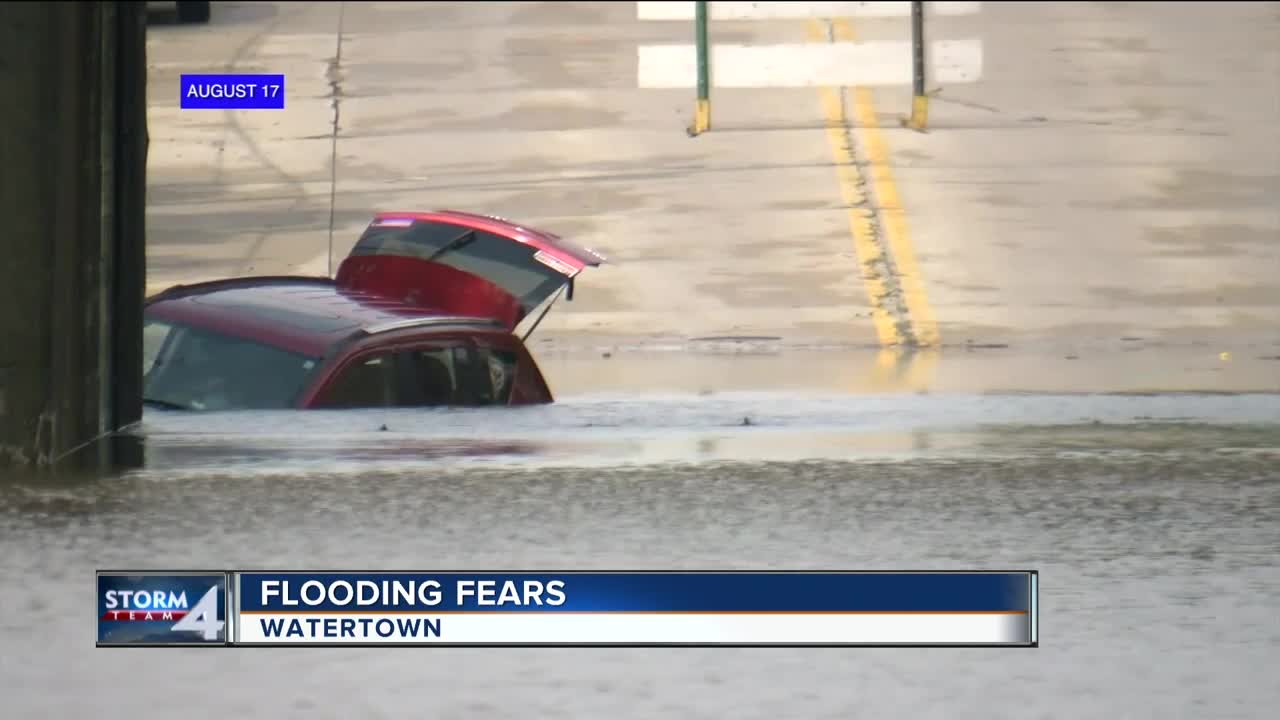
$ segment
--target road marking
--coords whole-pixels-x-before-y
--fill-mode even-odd
[[[912,81],[912,47],[909,41],[895,42],[839,43],[799,43],[766,45],[712,44],[710,63],[712,88],[783,88],[796,87],[909,85]],[[696,47],[692,44],[672,45],[638,45],[637,50],[637,83],[641,89],[694,88],[696,83]],[[932,41],[928,51],[930,81],[945,85],[977,82],[981,78],[983,63],[983,43],[977,39]]]
[[[909,17],[911,10],[911,2],[786,2],[709,2],[710,20],[795,19],[851,17]],[[636,2],[638,20],[693,20],[695,16],[695,2],[656,1]],[[981,2],[927,2],[925,11],[935,15],[958,16],[975,14],[980,11]]]
[[[873,90],[860,87],[854,89],[852,100],[854,121],[862,130],[870,172],[870,183],[878,204],[883,234],[888,243],[911,324],[916,347],[935,347],[941,342],[936,317],[930,304],[911,238],[905,211],[891,169],[891,157],[877,118]],[[834,38],[843,42],[852,42],[856,39],[851,23],[842,19],[833,19],[832,24]]]
[[[939,353],[933,349],[917,351],[885,347],[878,352],[871,373],[873,387],[888,389],[910,388],[917,390],[926,389],[931,386],[939,360]]]
[[[884,346],[903,345],[903,337],[899,330],[897,316],[885,305],[892,294],[881,268],[886,262],[872,227],[872,212],[865,208],[866,199],[861,190],[863,181],[858,172],[845,117],[843,97],[839,91],[824,87],[820,90],[828,137],[835,163],[839,187],[847,213],[856,255],[862,270],[863,283],[871,310],[873,324],[880,344]]]
[[[879,342],[898,365],[897,371],[927,372],[935,359],[918,357],[912,350],[939,347],[939,331],[911,241],[907,220],[890,166],[890,154],[879,125],[871,85],[910,85],[912,78],[910,42],[856,43],[851,23],[843,17],[909,17],[911,2],[859,3],[740,2],[710,4],[711,19],[765,19],[808,18],[810,43],[775,45],[711,44],[711,88],[818,87],[838,179]],[[642,88],[693,88],[696,81],[696,53],[694,44],[638,46],[637,85]],[[984,49],[979,39],[930,42],[927,55],[931,66],[930,81],[943,85],[980,81]],[[695,3],[667,2],[637,2],[637,17],[642,20],[693,20]],[[979,12],[981,3],[927,3],[927,13],[965,16]],[[854,153],[855,131],[862,147]]]
[[[828,138],[836,165],[841,193],[849,210],[850,227],[879,341],[883,346],[930,347],[937,344],[936,323],[921,281],[899,195],[888,164],[889,155],[878,125],[872,92],[866,88],[853,88],[851,94],[853,117],[851,123],[845,112],[845,93],[843,89],[822,86],[820,91]],[[810,37],[816,41],[852,41],[852,29],[845,21],[812,21],[808,28]],[[851,138],[851,126],[861,127],[866,146],[864,153],[870,171],[867,178],[860,176]],[[869,204],[860,187],[869,187],[875,201]]]

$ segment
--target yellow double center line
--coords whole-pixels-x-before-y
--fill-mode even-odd
[[[939,346],[938,328],[917,263],[904,211],[890,166],[889,152],[879,125],[872,90],[865,88],[850,89],[825,87],[820,89],[828,136],[835,162],[842,197],[849,210],[849,222],[879,342],[885,347],[930,348]],[[853,42],[853,27],[844,19],[820,20],[809,20],[808,29],[810,40],[817,42]],[[854,150],[853,127],[860,128],[863,142],[861,152],[866,169],[865,177],[859,168],[859,154]],[[846,103],[852,106],[852,124],[846,112]]]

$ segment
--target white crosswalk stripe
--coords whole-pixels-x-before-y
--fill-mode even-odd
[[[710,60],[715,88],[772,88],[851,85],[874,86],[910,84],[912,80],[911,46],[909,42],[868,42],[868,43],[744,45],[714,45]],[[696,51],[693,45],[640,46],[638,58],[638,87],[646,89],[694,87],[696,79]],[[931,81],[946,84],[969,83],[979,78],[982,62],[982,44],[976,40],[931,42],[927,56],[930,67],[928,74]]]
[[[709,2],[710,20],[795,19],[830,17],[910,17],[911,2]],[[694,20],[696,2],[641,1],[636,3],[638,20]],[[980,9],[981,2],[930,2],[925,4],[929,14],[952,16],[977,14]]]
[[[712,42],[710,64],[712,88],[779,88],[821,86],[879,86],[911,84],[913,72],[909,28],[904,28],[904,40],[893,42],[850,42],[743,45]],[[713,2],[709,3],[710,21],[792,19],[831,17],[909,17],[911,2]],[[646,89],[693,88],[696,84],[696,47],[692,43],[640,45],[637,49],[637,87]],[[983,74],[983,46],[980,38],[934,39],[928,46],[926,75],[930,82],[950,85],[977,82]],[[691,22],[694,17],[694,2],[636,2],[637,18],[643,20]],[[969,15],[981,12],[981,2],[926,2],[926,12],[947,15]]]

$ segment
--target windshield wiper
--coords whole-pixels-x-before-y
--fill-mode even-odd
[[[144,396],[143,401],[144,404],[152,405],[168,409],[185,410],[191,410],[190,406],[176,403],[169,401],[152,398],[145,398]]]
[[[426,261],[431,262],[436,260],[443,255],[447,253],[461,248],[475,241],[477,237],[476,230],[469,230],[458,237],[448,242],[429,256]]]

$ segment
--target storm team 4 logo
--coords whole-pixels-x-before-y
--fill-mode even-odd
[[[191,644],[221,643],[227,641],[226,596],[225,575],[122,573],[118,574],[99,574],[99,620],[99,644]]]

